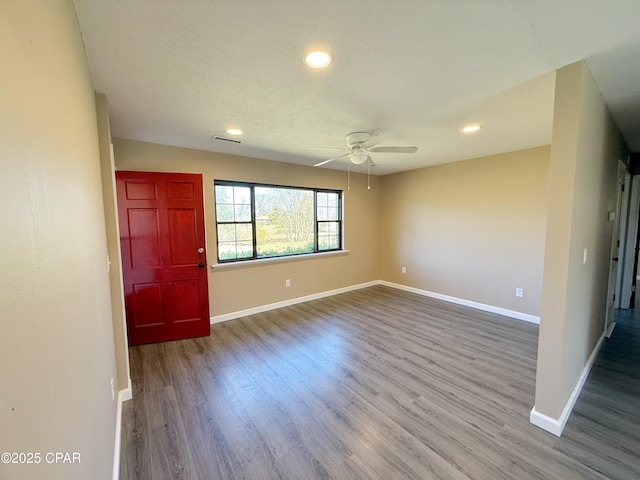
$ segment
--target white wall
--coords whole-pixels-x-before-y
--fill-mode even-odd
[[[430,292],[523,314],[528,318],[539,316],[546,213],[547,176],[549,159],[549,146],[536,148],[414,170],[382,177],[380,248],[380,279]],[[515,288],[524,288],[524,297],[515,296]],[[406,274],[401,273],[401,266],[407,266]]]
[[[115,167],[112,154],[112,142],[108,109],[108,103],[105,95],[99,93],[95,95],[99,138],[101,169],[107,247],[110,264],[109,273],[111,297],[112,320],[117,374],[117,389],[121,391],[124,399],[131,399],[132,389],[130,375],[127,332],[122,273],[122,265],[119,228],[117,214],[116,194]]]
[[[111,393],[111,379],[116,377],[107,269],[105,233],[94,95],[73,4],[66,0],[3,0],[0,4],[0,55],[2,67],[0,82],[0,280],[0,452],[40,452],[43,456],[40,464],[24,465],[0,464],[0,478],[14,480],[29,479],[101,480],[112,477],[116,406]],[[44,456],[47,452],[80,453],[81,464],[48,464]]]
[[[561,430],[572,406],[570,400],[582,374],[604,331],[604,327],[612,235],[614,222],[608,221],[608,212],[616,210],[618,159],[627,159],[628,150],[610,115],[592,76],[583,61],[561,68],[557,73],[553,132],[549,173],[549,188],[540,329],[538,353],[535,408],[539,420],[548,420]],[[585,248],[587,252],[587,261],[583,262]]]

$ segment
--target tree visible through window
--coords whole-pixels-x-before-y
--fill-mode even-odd
[[[341,192],[316,189],[285,187],[222,181],[215,181],[215,188],[218,258],[220,262],[304,254],[325,251],[341,249],[342,216],[341,211]]]

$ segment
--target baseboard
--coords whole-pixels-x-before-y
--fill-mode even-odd
[[[252,308],[215,316],[210,317],[210,323],[213,324],[268,311],[305,302],[355,290],[366,288],[380,284],[379,280],[368,282],[310,295],[295,298],[283,301],[260,306]]]
[[[132,385],[130,377],[128,380],[128,384],[127,388],[124,389],[119,391],[118,395],[119,397],[119,401],[124,402],[132,399]]]
[[[480,310],[498,314],[536,324],[540,324],[540,317],[528,314],[481,303],[441,294],[403,285],[385,281],[380,281],[379,284],[433,298],[456,304],[465,306]]]
[[[559,437],[560,437],[564,427],[564,425],[558,420],[543,414],[537,411],[534,406],[530,413],[530,423],[531,423]],[[564,423],[566,424],[566,418]]]
[[[540,317],[507,309],[437,293],[382,280],[373,281],[309,295],[247,309],[210,317],[210,324],[218,323],[249,315],[260,313],[267,311],[334,295],[377,285],[382,285],[411,292],[452,303],[469,307],[484,311],[490,312],[536,324],[540,324]]]
[[[616,322],[611,322],[608,326],[606,331],[605,334],[606,338],[610,338],[615,328],[616,324]]]
[[[561,435],[564,428],[587,379],[594,362],[606,337],[605,331],[601,336],[590,356],[558,420],[538,412],[534,406],[530,413],[530,422],[535,425],[559,437]]]
[[[132,399],[132,395],[131,378],[128,381],[128,387],[118,392],[118,397],[116,417],[115,440],[112,479],[115,480],[119,480],[120,462],[121,439],[122,419],[122,413],[123,403],[128,400]]]

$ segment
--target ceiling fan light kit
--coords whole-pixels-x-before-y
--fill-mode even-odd
[[[370,160],[371,157],[365,153],[356,152],[349,155],[349,158],[351,162],[355,164],[360,165],[364,163],[368,160]]]

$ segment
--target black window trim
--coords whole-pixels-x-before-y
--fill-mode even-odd
[[[217,263],[221,265],[226,264],[252,261],[252,262],[264,260],[322,254],[332,252],[344,252],[343,237],[344,220],[343,219],[343,191],[334,189],[324,188],[306,187],[286,185],[239,181],[223,180],[218,180],[214,179],[214,210],[216,241],[216,255]],[[257,225],[255,217],[255,187],[277,188],[297,190],[305,190],[314,192],[313,199],[313,203],[314,247],[313,251],[293,254],[277,255],[265,257],[259,257],[257,254]],[[217,185],[239,187],[246,187],[250,188],[251,207],[251,222],[218,222],[217,217],[217,210],[215,196],[215,188]],[[253,255],[249,257],[226,259],[219,259],[218,225],[231,224],[237,224],[240,223],[251,223],[252,227],[252,241]],[[317,194],[323,192],[330,193],[334,193],[338,195],[338,220],[330,220],[338,223],[338,247],[324,250],[319,250],[318,243],[318,224],[321,222],[329,222],[329,220],[318,220],[317,215]]]

